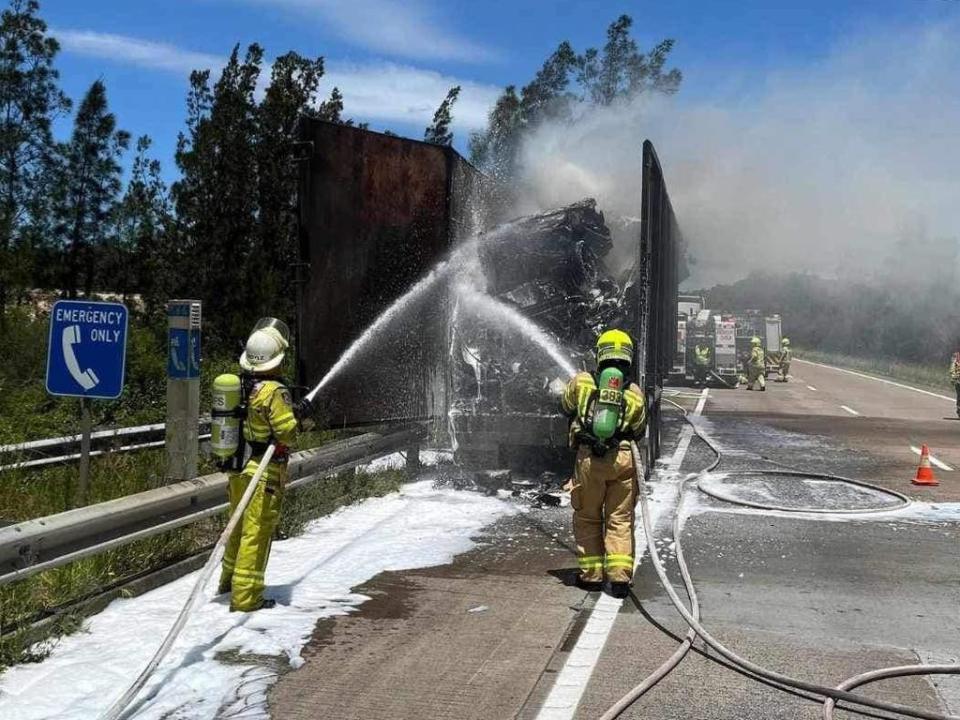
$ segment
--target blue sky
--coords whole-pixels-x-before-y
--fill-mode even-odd
[[[666,36],[677,40],[672,63],[686,74],[678,102],[719,102],[729,106],[745,102],[774,76],[817,65],[850,38],[873,32],[960,19],[960,3],[949,0],[810,0],[787,2],[772,0],[672,0],[668,2],[617,2],[494,0],[479,2],[418,0],[167,0],[158,3],[133,0],[41,0],[41,13],[63,45],[57,63],[66,92],[77,100],[95,78],[103,78],[120,125],[135,135],[149,133],[168,178],[175,175],[172,158],[177,133],[182,126],[189,68],[218,64],[235,43],[260,42],[270,58],[291,49],[326,58],[329,76],[324,89],[338,83],[346,96],[347,114],[372,126],[418,137],[449,86],[460,83],[464,88],[457,110],[456,145],[463,151],[467,134],[482,123],[489,105],[504,85],[525,83],[560,40],[569,39],[578,50],[603,44],[606,25],[623,11],[634,16],[637,39],[646,47]]]

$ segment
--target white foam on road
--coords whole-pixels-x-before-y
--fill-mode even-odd
[[[276,609],[247,614],[229,612],[227,595],[208,600],[197,609],[171,652],[139,697],[153,697],[137,712],[137,720],[234,718],[267,718],[265,695],[276,678],[270,664],[303,665],[302,651],[320,618],[349,614],[368,598],[350,590],[380,573],[445,564],[475,545],[472,538],[485,526],[517,508],[498,499],[467,492],[434,488],[429,480],[404,486],[400,492],[347,507],[309,524],[302,535],[275,544],[267,571],[268,593],[279,600]],[[87,623],[85,631],[64,638],[42,663],[13,667],[0,678],[0,717],[21,720],[90,720],[97,717],[126,689],[155,652],[195,582],[194,573],[137,598],[117,600]]]
[[[376,459],[366,464],[357,467],[357,471],[372,473],[390,469],[402,469],[406,467],[406,455],[402,452],[395,452]],[[449,451],[421,450],[419,454],[420,464],[424,466],[434,466],[438,464],[453,461],[453,453]]]
[[[857,416],[861,414],[857,411],[845,405],[841,405],[840,407],[847,412],[852,415]]]
[[[952,467],[938,459],[933,455],[928,453],[928,457],[931,463],[943,470],[948,471],[954,471]],[[916,446],[910,446],[911,451],[918,456],[922,455],[922,449]]]
[[[940,399],[947,400],[951,402],[955,402],[956,398],[943,395],[886,379],[846,369],[811,361],[795,359],[795,361],[863,378],[919,393]]]
[[[571,720],[575,714],[624,601],[603,593],[598,600],[537,716],[537,720]],[[674,503],[676,492],[676,483],[680,481],[679,469],[687,452],[693,433],[693,427],[685,424],[681,432],[676,451],[670,459],[661,459],[660,464],[667,464],[666,471],[656,470],[656,481],[647,484],[652,489],[650,519],[656,527],[660,519],[669,515]],[[691,416],[699,416],[703,411],[708,395],[708,389],[704,388],[700,394],[698,402]],[[635,567],[639,565],[645,551],[645,545],[641,543],[636,546]],[[639,527],[637,533],[643,532]]]
[[[797,511],[782,511],[745,507],[711,498],[698,491],[688,493],[689,503],[685,514],[693,515],[713,512],[756,516],[761,515],[824,522],[892,522],[939,525],[948,524],[960,524],[960,502],[946,502],[936,503],[912,501],[905,507],[866,513],[837,512],[833,513],[813,513]],[[745,497],[754,491],[754,483],[749,480],[740,483],[730,482],[728,474],[720,472],[700,475],[701,482],[712,483],[724,483],[733,495],[739,492]],[[812,482],[808,480],[804,483],[808,485]]]

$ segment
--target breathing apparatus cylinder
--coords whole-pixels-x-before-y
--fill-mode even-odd
[[[619,427],[623,395],[624,376],[621,370],[615,367],[607,367],[601,371],[598,386],[598,393],[594,411],[592,426],[592,433],[598,440],[606,441],[613,437]]]
[[[212,398],[211,445],[213,454],[226,461],[238,452],[241,439],[241,424],[240,409],[242,397],[242,385],[240,377],[234,374],[223,374],[214,379]]]

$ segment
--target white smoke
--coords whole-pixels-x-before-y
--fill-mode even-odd
[[[835,277],[870,278],[906,250],[922,260],[926,246],[936,247],[935,258],[947,257],[952,278],[956,273],[956,243],[960,221],[960,25],[953,23],[872,34],[848,41],[816,65],[764,77],[744,99],[706,102],[685,99],[683,87],[676,98],[644,98],[602,109],[585,109],[574,122],[548,123],[530,134],[521,151],[522,178],[529,192],[522,210],[530,211],[593,196],[610,215],[639,215],[641,146],[644,137],[654,141],[678,219],[696,262],[688,287],[737,280],[753,270],[808,271]]]

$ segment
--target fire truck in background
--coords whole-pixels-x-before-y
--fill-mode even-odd
[[[750,356],[752,337],[760,337],[764,349],[766,364],[766,376],[776,372],[779,365],[780,353],[780,345],[782,334],[782,323],[780,314],[767,315],[758,310],[749,310],[731,315],[736,324],[736,350],[738,358],[744,361]]]
[[[750,354],[752,337],[761,337],[767,361],[767,375],[776,371],[779,361],[781,333],[781,318],[779,314],[767,315],[759,311],[751,310],[740,313],[729,313],[706,308],[704,298],[698,295],[678,295],[678,321],[677,344],[671,376],[673,383],[685,384],[694,382],[695,351],[698,346],[706,346],[710,352],[710,372],[714,380],[729,386],[735,386]]]
[[[696,318],[706,304],[702,295],[685,295],[681,294],[677,296],[678,305],[677,319],[677,344],[674,354],[674,360],[670,375],[674,382],[683,382],[692,371],[692,359],[691,350],[687,340],[688,331],[693,325]]]

